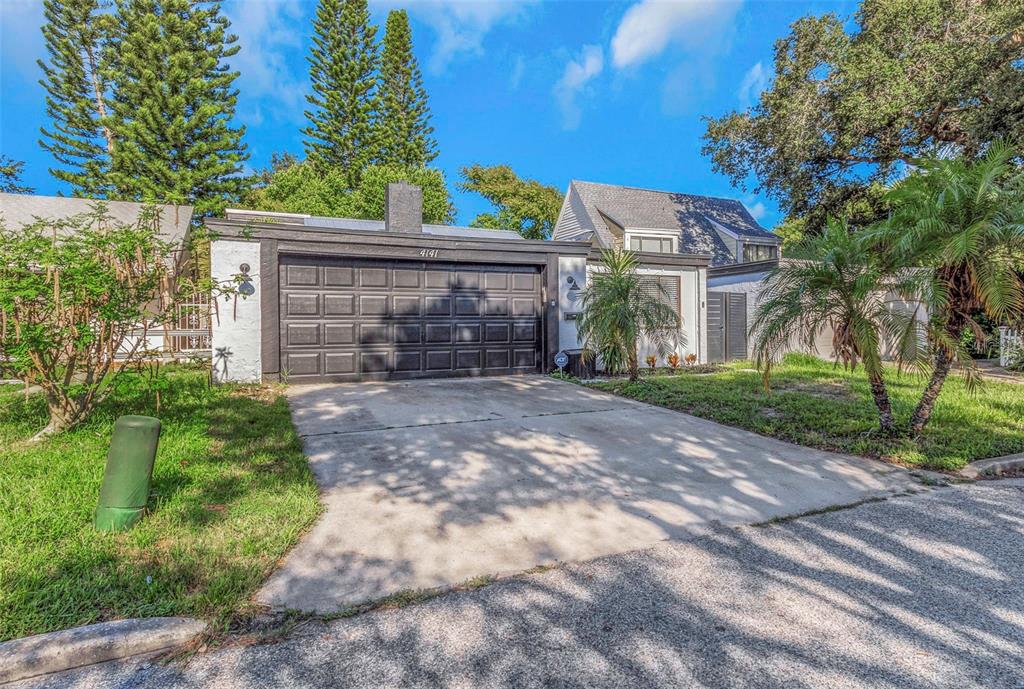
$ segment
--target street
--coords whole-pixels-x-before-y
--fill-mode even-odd
[[[234,644],[194,656],[187,664],[135,661],[112,663],[13,686],[58,688],[311,687],[479,687],[931,687],[1005,689],[1024,686],[1024,479],[937,488],[764,526],[719,527],[689,541],[667,541],[645,549],[504,580],[476,590],[451,593],[422,604],[327,622],[309,620],[279,642],[256,645]]]

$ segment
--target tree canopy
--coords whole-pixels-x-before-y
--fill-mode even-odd
[[[24,166],[24,162],[13,159],[6,155],[0,154],[0,192],[30,194],[34,192],[33,188],[25,186],[21,183],[21,177]]]
[[[703,151],[711,157],[714,169],[744,188],[754,176],[757,190],[777,200],[788,217],[806,218],[808,231],[819,232],[829,215],[844,216],[856,225],[872,221],[885,213],[881,189],[917,157],[942,150],[974,156],[997,138],[1019,143],[1024,134],[1024,1],[978,2],[971,0],[865,0],[855,15],[851,32],[835,14],[801,18],[792,25],[790,34],[775,43],[774,81],[750,110],[707,119]]]
[[[340,217],[383,220],[384,216],[384,200],[387,183],[403,181],[420,186],[423,191],[423,222],[441,224],[450,223],[454,216],[454,208],[451,204],[443,172],[429,168],[412,168],[395,165],[370,165],[365,168],[355,189],[349,189],[347,171],[341,167],[326,168],[314,166],[307,162],[283,165],[277,169],[261,173],[256,177],[267,181],[253,188],[243,199],[244,206],[260,210]]]
[[[528,239],[549,239],[561,207],[563,195],[553,186],[544,185],[537,181],[521,178],[507,165],[486,166],[475,164],[461,169],[463,180],[458,186],[463,190],[478,193],[494,205],[495,212],[479,214],[471,224],[476,227],[513,230]]]

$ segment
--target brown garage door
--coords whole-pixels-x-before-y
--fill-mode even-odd
[[[530,373],[538,371],[541,345],[540,320],[541,308],[540,275],[538,267],[293,257],[284,256],[280,268],[282,373],[292,382],[389,379]]]

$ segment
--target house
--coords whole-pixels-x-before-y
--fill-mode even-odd
[[[211,243],[211,271],[216,280],[240,279],[246,292],[221,305],[212,332],[215,379],[223,381],[286,380],[291,383],[448,377],[551,372],[558,351],[579,349],[575,324],[579,310],[578,295],[587,284],[587,265],[600,260],[591,240],[534,241],[506,231],[423,224],[421,189],[407,184],[389,184],[383,222],[235,209],[204,222],[215,238]],[[679,353],[704,354],[702,295],[710,257],[704,254],[641,251],[642,268],[671,287],[684,321]]]
[[[750,350],[747,328],[752,319],[762,279],[780,260],[781,239],[759,225],[742,203],[735,200],[573,180],[569,184],[553,234],[555,240],[590,241],[597,248],[623,247],[646,254],[703,255],[710,257],[706,272],[698,275],[699,300],[696,306],[701,310],[706,344],[700,360],[717,361],[747,358]]]

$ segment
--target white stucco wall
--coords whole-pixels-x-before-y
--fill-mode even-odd
[[[256,292],[250,296],[236,295],[220,298],[212,319],[213,374],[215,382],[259,382],[262,376],[261,355],[261,323],[260,244],[256,242],[229,240],[216,240],[211,243],[211,275],[215,281],[228,281],[242,272],[241,266],[246,263],[249,267],[249,282]]]
[[[581,307],[578,297],[587,284],[587,277],[586,258],[581,256],[559,257],[558,296],[558,333],[560,350],[571,350],[580,348],[575,321],[566,319],[566,314],[579,312]],[[579,290],[573,290],[570,278],[574,281]]]

